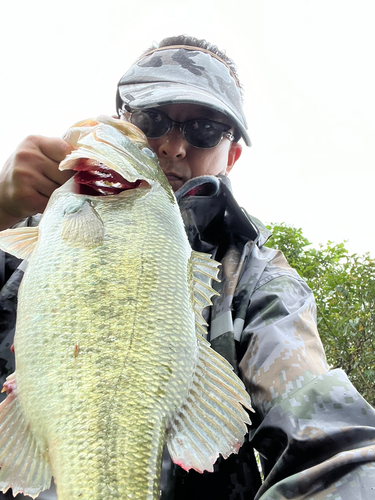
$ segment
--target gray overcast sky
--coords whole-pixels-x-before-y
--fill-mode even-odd
[[[173,0],[134,2],[115,0],[67,0],[63,2],[48,0],[15,0],[3,3],[0,24],[0,108],[2,112],[0,166],[25,136],[34,133],[52,136],[61,135],[70,125],[84,118],[115,111],[114,100],[117,81],[141,52],[153,42],[167,36],[185,33],[213,41],[236,61],[245,90],[245,107],[253,146],[246,149],[231,175],[233,189],[240,203],[251,213],[265,222],[284,222],[303,228],[305,236],[316,245],[329,240],[340,242],[347,239],[350,251],[360,253],[368,251],[375,257],[375,236],[373,226],[373,186],[375,182],[373,141],[375,129],[375,73],[373,69],[373,50],[375,46],[375,3],[371,0],[241,0],[234,2],[215,0],[180,2]]]

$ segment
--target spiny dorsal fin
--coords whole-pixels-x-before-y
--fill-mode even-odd
[[[220,454],[226,459],[231,453],[237,453],[243,442],[247,429],[246,424],[250,424],[250,418],[243,406],[252,410],[249,396],[241,380],[234,374],[232,366],[223,358],[212,349],[207,341],[198,335],[198,361],[189,393],[184,403],[174,416],[167,432],[167,444],[172,460],[186,470],[193,468],[200,473],[205,470],[213,472],[213,465]]]
[[[38,496],[40,492],[50,487],[52,476],[50,464],[46,451],[41,449],[30,429],[29,425],[25,418],[17,396],[16,377],[14,372],[5,382],[4,387],[8,392],[6,399],[0,405],[0,491],[6,492],[11,487],[14,497],[17,493],[22,492],[34,498]]]
[[[202,315],[204,307],[212,305],[211,296],[220,294],[211,287],[212,278],[217,281],[219,263],[212,259],[210,255],[203,253],[192,251],[191,258],[193,270],[193,294],[196,329],[197,333],[206,334],[206,328],[207,324]]]
[[[0,232],[0,249],[21,259],[27,259],[33,251],[38,239],[39,232],[37,227],[18,227],[20,228],[8,229]]]

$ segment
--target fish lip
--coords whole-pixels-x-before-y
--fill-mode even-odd
[[[79,170],[75,168],[79,163],[84,161],[91,162],[96,165],[101,164],[107,167],[117,173],[124,178],[123,174],[119,172],[116,166],[110,162],[107,163],[107,159],[105,156],[98,154],[94,151],[81,147],[75,150],[74,150],[60,163],[58,168],[62,171],[67,170]],[[142,174],[139,178],[140,179],[148,181]],[[134,182],[138,177],[132,180],[126,179],[129,182]]]
[[[141,193],[147,194],[153,187],[153,183],[149,184],[146,180],[141,180],[141,184],[136,188],[123,191],[117,194],[97,195],[84,194],[79,191],[79,186],[75,183],[74,178],[76,176],[73,176],[58,189],[56,190],[56,194],[58,193],[62,195],[70,194],[78,197],[82,197],[88,200],[95,202],[113,202],[120,199],[131,196],[136,192]]]
[[[135,187],[123,190],[116,193],[105,193],[107,194],[99,193],[98,194],[87,192],[82,192],[80,189],[80,184],[75,182],[74,186],[75,188],[73,193],[79,196],[83,196],[90,199],[98,199],[112,200],[129,196],[136,191],[143,191],[150,190],[151,186],[148,182],[143,179],[139,179],[140,184]],[[73,182],[75,176],[73,176]]]
[[[124,192],[131,191],[140,188],[150,188],[149,183],[141,177],[134,180],[130,181],[115,169],[107,165],[96,159],[84,157],[82,158],[77,158],[71,169],[77,172],[74,176],[75,187],[74,191],[77,194],[94,197],[103,197],[118,196]]]

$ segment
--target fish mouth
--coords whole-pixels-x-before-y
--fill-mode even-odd
[[[141,187],[150,187],[146,181],[139,179],[133,182],[128,181],[117,172],[104,164],[98,161],[85,158],[81,158],[72,168],[76,173],[74,177],[74,181],[78,190],[78,194],[93,196],[104,196],[117,195],[123,192],[135,189]]]

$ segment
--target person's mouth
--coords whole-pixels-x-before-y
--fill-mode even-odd
[[[169,172],[164,174],[166,175],[166,176],[170,185],[171,185],[174,191],[178,190],[182,185],[186,182],[183,177],[173,172]]]
[[[177,175],[177,174],[172,173],[168,173],[166,174],[165,174],[168,180],[171,181],[182,181],[182,177]]]

